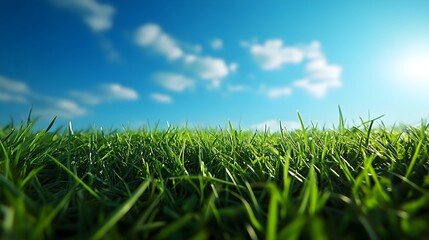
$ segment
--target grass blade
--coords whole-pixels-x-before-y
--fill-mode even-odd
[[[280,192],[276,185],[272,184],[269,184],[268,187],[270,191],[271,195],[271,196],[268,207],[267,223],[266,232],[266,239],[269,240],[273,240],[277,239],[277,235],[278,215],[278,204],[280,200]]]
[[[409,178],[408,177],[411,173],[418,157],[419,157],[420,150],[423,142],[423,137],[419,142],[415,150],[410,163],[407,169],[407,171],[405,175],[405,178]]]
[[[94,240],[96,239],[100,239],[122,218],[132,207],[149,186],[152,181],[152,179],[148,179],[142,183],[127,201],[122,204],[103,224],[99,227],[91,237],[90,239]]]
[[[57,116],[55,116],[48,126],[46,130],[45,131],[46,134],[51,128],[54,124],[57,118]]]
[[[339,118],[339,123],[338,130],[340,134],[343,134],[345,129],[345,125],[343,116],[342,111],[340,106],[338,104]]]
[[[101,200],[101,197],[84,182],[75,174],[69,169],[52,156],[48,154],[46,155],[58,166],[66,172],[72,178],[77,182],[83,186],[88,192],[98,200]]]

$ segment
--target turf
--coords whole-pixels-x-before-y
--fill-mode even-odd
[[[34,131],[32,122],[0,127],[0,239],[263,239],[423,239],[429,236],[429,163],[428,125],[423,120],[420,126],[387,127],[377,120],[364,121],[358,126],[346,128],[340,113],[340,122],[335,129],[306,126],[294,131],[281,128],[279,132],[261,131],[245,131],[230,125],[224,129],[193,129],[177,127],[132,130],[124,129],[106,132],[92,129],[73,132],[71,127],[53,131],[52,124],[45,130]]]

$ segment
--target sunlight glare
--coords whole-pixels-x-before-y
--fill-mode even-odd
[[[425,56],[425,57],[420,56],[413,58],[409,59],[404,62],[404,73],[413,78],[429,78],[429,56]]]
[[[421,51],[423,52],[411,54],[401,59],[398,65],[399,75],[402,81],[411,87],[418,87],[429,86],[429,53],[425,51]]]

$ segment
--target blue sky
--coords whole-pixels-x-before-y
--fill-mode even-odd
[[[98,0],[8,0],[0,2],[0,125],[6,125],[12,116],[15,121],[25,120],[31,105],[35,116],[41,116],[39,123],[43,128],[55,116],[59,117],[58,126],[71,121],[76,128],[102,127],[106,128],[137,127],[154,123],[206,127],[225,126],[229,120],[237,127],[255,129],[266,125],[274,127],[280,121],[290,129],[298,126],[297,110],[307,122],[329,127],[338,122],[338,104],[342,108],[347,124],[352,125],[359,123],[359,116],[364,119],[385,115],[382,119],[386,124],[401,123],[414,124],[429,116],[427,105],[429,86],[429,1],[417,0],[340,1],[336,0],[312,1],[262,1],[226,0],[208,1],[186,0],[181,1],[153,0],[104,1]]]

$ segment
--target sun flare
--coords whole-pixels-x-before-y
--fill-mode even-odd
[[[418,56],[418,57],[407,59],[404,63],[403,69],[404,73],[411,77],[416,78],[429,78],[429,56]]]
[[[411,87],[416,87],[429,86],[429,52],[423,51],[421,52],[407,55],[400,59],[399,63],[396,70],[399,71],[399,76],[401,80],[408,84],[411,84]]]

